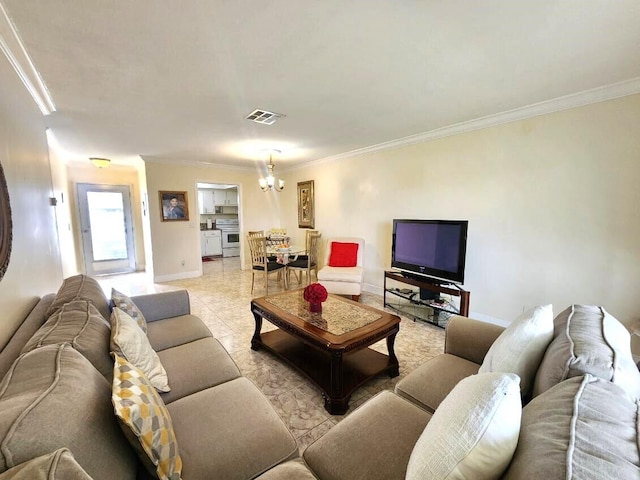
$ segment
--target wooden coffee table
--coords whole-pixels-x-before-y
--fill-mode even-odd
[[[302,373],[321,389],[326,409],[332,414],[344,414],[348,409],[348,402],[354,390],[371,378],[385,372],[392,377],[399,375],[399,364],[394,352],[394,341],[399,329],[400,317],[332,294],[323,304],[323,313],[311,313],[300,289],[252,300],[251,309],[255,319],[255,331],[250,345],[253,350],[265,349]],[[367,347],[386,338],[388,355],[378,352]],[[280,328],[272,331],[261,333],[263,318]]]

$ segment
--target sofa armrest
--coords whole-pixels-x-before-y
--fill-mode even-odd
[[[500,334],[504,331],[504,327],[497,325],[456,315],[451,318],[448,323],[446,329],[444,353],[448,353],[465,359],[480,365],[483,361],[489,349]]]
[[[136,306],[140,309],[146,320],[148,322],[190,314],[190,305],[189,296],[187,290],[176,290],[172,291],[141,295],[131,297]]]

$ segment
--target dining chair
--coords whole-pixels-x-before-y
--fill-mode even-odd
[[[278,279],[283,281],[286,289],[286,274],[285,265],[269,260],[267,253],[266,240],[266,236],[253,236],[247,235],[252,262],[252,278],[251,293],[253,294],[256,275],[262,275],[264,281],[265,295],[268,295],[268,276],[272,273],[278,273]]]
[[[320,234],[320,232],[316,230],[306,230],[305,233],[305,250],[304,254],[298,255],[297,259],[302,260],[306,260],[309,254],[309,239],[311,235],[315,235]]]
[[[314,271],[317,279],[318,277],[318,247],[320,242],[321,234],[311,234],[307,236],[307,243],[306,247],[307,255],[299,255],[298,258],[287,263],[287,284],[289,281],[289,276],[292,269],[298,283],[302,283],[302,276],[306,271],[307,284],[311,283],[311,272]]]
[[[265,237],[264,230],[259,230],[257,231],[248,231],[247,236],[252,237]]]

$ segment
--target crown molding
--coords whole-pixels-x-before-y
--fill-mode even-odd
[[[318,164],[336,161],[360,155],[383,151],[425,142],[517,121],[609,100],[640,93],[640,77],[629,80],[568,95],[503,112],[463,122],[422,133],[327,157],[297,165],[295,169]]]
[[[0,2],[0,48],[14,69],[27,90],[33,98],[43,115],[48,115],[56,110],[54,103],[42,79],[30,58],[4,6]]]

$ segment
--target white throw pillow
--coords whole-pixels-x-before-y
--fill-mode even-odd
[[[146,335],[132,317],[122,310],[118,308],[113,308],[111,315],[112,332],[111,335],[111,350],[128,361],[142,371],[147,377],[152,385],[158,390],[162,392],[166,392],[170,391],[167,374],[157,354],[151,346]]]
[[[532,391],[536,373],[548,346],[553,339],[554,327],[552,305],[536,306],[523,313],[512,322],[496,340],[490,348],[480,368],[479,373],[497,372],[516,373],[521,379],[521,391],[524,398],[528,397]]]
[[[484,373],[470,376],[460,381],[439,406],[418,440],[411,454],[406,475],[407,480],[473,479],[475,480],[498,479],[509,465],[518,441],[522,409],[518,376],[510,373]]]

